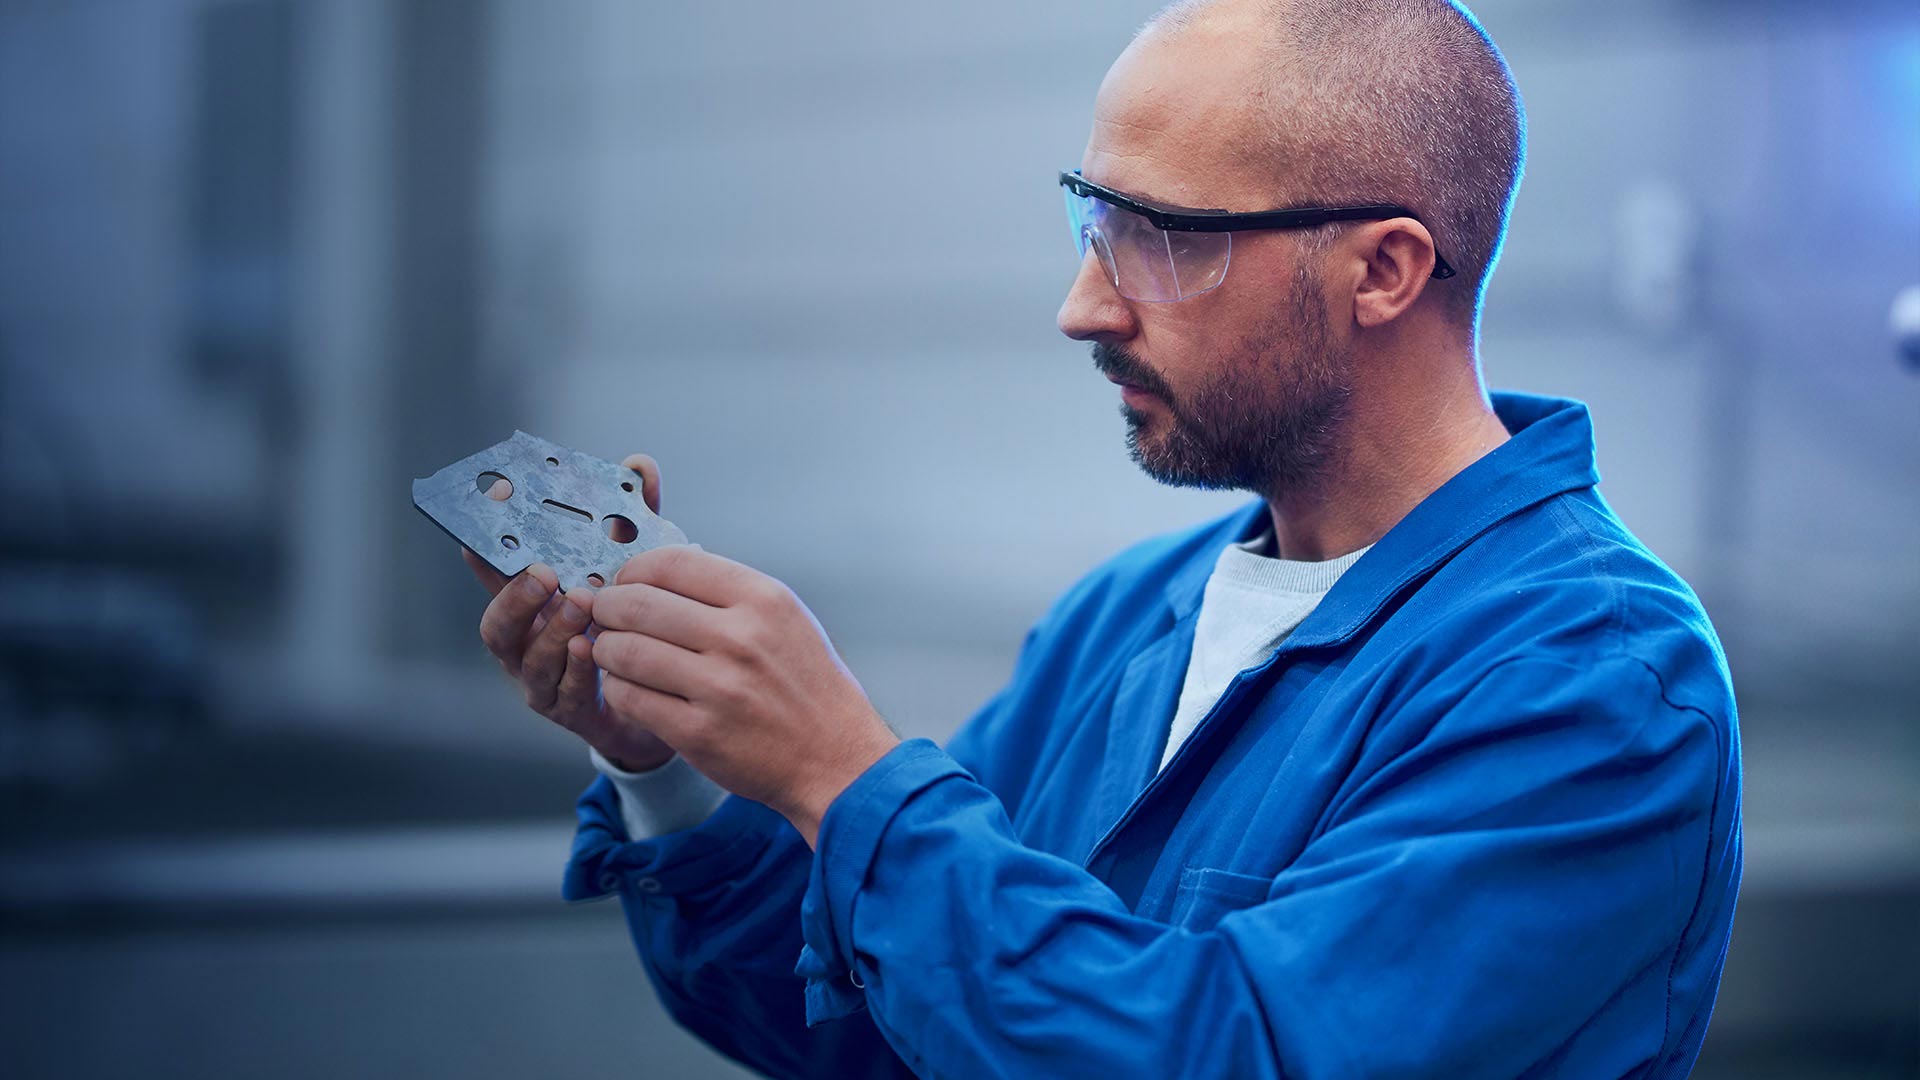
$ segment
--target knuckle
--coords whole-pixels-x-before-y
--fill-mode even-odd
[[[667,546],[654,549],[637,558],[647,560],[646,565],[650,573],[663,577],[677,571],[685,557],[684,549],[674,546]]]
[[[501,634],[497,624],[484,620],[479,625],[478,634],[481,641],[488,650],[499,657],[503,652]]]
[[[523,655],[521,666],[529,679],[552,679],[558,676],[559,669],[556,663],[551,638],[547,636],[543,636],[530,644]]]
[[[787,605],[792,598],[791,590],[783,583],[770,577],[761,577],[754,581],[748,591],[749,599],[752,604],[764,611],[771,612],[776,611]]]
[[[751,694],[744,682],[737,679],[722,679],[715,684],[712,691],[712,696],[716,703],[730,712],[735,712],[745,707],[751,701]]]
[[[737,621],[721,631],[718,639],[720,651],[733,662],[749,665],[757,655],[760,639],[758,623],[750,619]]]
[[[557,687],[545,686],[536,688],[533,695],[536,702],[534,708],[544,716],[556,712],[556,707],[558,703]]]
[[[737,647],[734,654],[736,662],[749,669],[758,667],[767,649],[769,636],[763,624],[756,623],[746,626],[737,636]]]
[[[611,616],[625,626],[633,625],[644,616],[648,606],[645,587],[636,585],[615,586],[622,591],[613,604]]]
[[[675,734],[677,747],[686,751],[693,757],[697,758],[709,756],[724,749],[724,740],[718,736],[718,726],[708,722],[698,721],[688,724]]]
[[[751,665],[756,666],[777,647],[780,637],[776,622],[762,613],[744,622],[736,632],[741,650],[739,658]]]

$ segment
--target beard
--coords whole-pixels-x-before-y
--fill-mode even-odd
[[[1350,356],[1333,348],[1325,306],[1304,266],[1297,270],[1284,301],[1194,386],[1176,394],[1160,373],[1126,350],[1098,342],[1093,347],[1093,360],[1102,373],[1155,394],[1166,408],[1150,412],[1122,403],[1121,412],[1128,425],[1127,444],[1131,457],[1152,479],[1171,486],[1248,491],[1270,498],[1309,491],[1323,475],[1336,448],[1353,390]]]

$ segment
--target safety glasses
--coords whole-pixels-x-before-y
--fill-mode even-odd
[[[1077,170],[1060,174],[1071,227],[1082,260],[1090,248],[1095,251],[1105,273],[1121,296],[1144,302],[1173,302],[1211,290],[1224,280],[1231,258],[1233,232],[1260,229],[1295,229],[1348,220],[1383,220],[1398,217],[1419,218],[1409,210],[1400,206],[1311,207],[1252,212],[1178,209],[1151,204],[1084,179]],[[1456,271],[1437,255],[1432,277],[1446,280]]]

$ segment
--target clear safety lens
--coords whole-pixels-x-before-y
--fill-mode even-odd
[[[1081,259],[1092,246],[1106,274],[1121,296],[1147,302],[1175,301],[1210,290],[1223,281],[1231,255],[1231,232],[1208,233],[1162,230],[1138,214],[1063,187],[1070,223]]]

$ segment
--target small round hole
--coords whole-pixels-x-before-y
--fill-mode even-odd
[[[505,501],[512,496],[514,488],[510,480],[498,472],[482,472],[476,479],[476,489],[494,501]]]
[[[596,588],[605,586],[605,580],[603,576],[597,573],[591,573],[586,577],[587,583]]]
[[[501,537],[501,543],[504,548],[509,551],[516,550],[520,547],[520,542],[517,537],[509,534]]]
[[[548,457],[544,460],[551,466],[558,466],[560,461],[555,457]]]
[[[632,543],[637,537],[637,527],[631,519],[617,514],[606,516],[603,520],[603,526],[608,537],[618,543]]]
[[[630,482],[622,482],[621,487],[623,491],[630,493],[634,491],[634,485]]]

